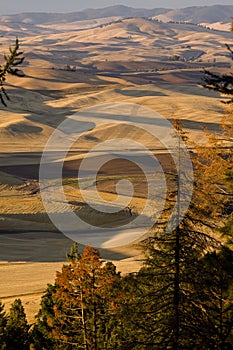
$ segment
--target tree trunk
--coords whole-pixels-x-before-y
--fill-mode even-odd
[[[177,206],[177,219],[175,233],[176,237],[175,238],[175,263],[174,286],[174,315],[174,333],[173,348],[174,350],[178,350],[179,349],[180,327],[180,206],[181,194],[180,192],[182,187],[181,178],[181,139],[180,141],[181,136],[179,134],[178,155],[178,183]]]
[[[85,350],[89,350],[87,335],[86,325],[85,314],[84,309],[83,298],[83,294],[81,289],[81,308],[82,318],[83,332],[84,344],[84,348]]]

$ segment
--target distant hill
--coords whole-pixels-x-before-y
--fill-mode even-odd
[[[168,9],[161,8],[157,8],[152,10],[146,9],[136,9],[129,7],[121,5],[117,5],[99,9],[87,9],[79,12],[65,13],[25,13],[13,15],[3,16],[0,17],[1,22],[29,23],[34,24],[46,24],[58,22],[63,22],[61,23],[79,21],[109,17],[148,17],[155,16],[166,13]]]
[[[217,22],[228,23],[230,22],[233,15],[233,6],[221,5],[215,5],[211,6],[195,6],[182,9],[172,10],[154,17],[158,19],[168,21],[184,21],[197,24],[204,23],[213,23]]]
[[[3,23],[21,23],[38,25],[41,24],[66,23],[95,19],[110,17],[153,17],[165,21],[185,21],[197,24],[202,23],[216,23],[214,22],[230,23],[233,16],[233,6],[222,5],[204,6],[196,6],[175,10],[162,8],[148,9],[142,9],[144,8],[136,9],[131,7],[119,5],[96,9],[87,9],[82,11],[69,13],[24,13],[15,15],[1,16],[0,21]]]

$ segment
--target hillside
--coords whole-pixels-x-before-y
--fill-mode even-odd
[[[157,19],[169,21],[185,22],[197,24],[206,23],[213,23],[218,22],[227,23],[231,22],[231,19],[233,11],[233,6],[221,5],[214,5],[210,6],[195,6],[189,7],[182,9],[171,10],[163,14],[156,16]]]
[[[43,24],[68,23],[78,21],[88,20],[95,19],[111,17],[149,17],[165,13],[169,10],[161,8],[151,10],[145,9],[134,9],[134,8],[122,5],[117,5],[99,9],[87,9],[79,12],[65,13],[24,13],[15,15],[1,16],[1,22],[14,23],[18,23]]]
[[[7,89],[11,99],[6,110],[2,105],[0,110],[1,160],[1,238],[4,249],[0,253],[2,260],[6,260],[8,255],[8,232],[16,234],[11,236],[11,260],[47,260],[47,252],[53,244],[54,253],[49,253],[52,261],[60,249],[56,259],[61,260],[71,241],[61,235],[57,235],[56,230],[49,221],[38,193],[38,172],[41,154],[49,137],[57,126],[68,116],[82,109],[102,103],[117,102],[135,103],[146,106],[168,118],[181,118],[191,138],[203,142],[202,131],[204,126],[211,131],[218,131],[224,107],[215,93],[202,90],[200,86],[203,67],[210,67],[222,71],[229,68],[229,58],[224,43],[232,44],[232,33],[209,30],[195,25],[172,23],[161,23],[155,20],[140,18],[128,18],[114,21],[106,24],[99,24],[96,28],[70,29],[70,23],[62,23],[59,27],[43,26],[46,32],[34,33],[21,25],[15,30],[19,33],[21,47],[27,57],[23,69],[25,76],[21,78],[9,75]],[[68,183],[66,189],[70,202],[74,202],[72,195],[76,198],[74,208],[82,211],[84,216],[91,216],[98,222],[99,218],[86,209],[80,193],[71,186],[76,175],[76,171],[86,151],[111,136],[122,134],[125,138],[131,131],[126,128],[117,128],[113,117],[112,125],[107,128],[93,128],[81,138],[79,143],[73,145],[72,154],[65,162],[65,178]],[[108,198],[114,197],[115,176],[121,176],[125,165],[120,163],[118,175],[112,165],[107,168],[105,174],[109,180],[102,179],[100,190],[107,193]],[[144,185],[139,171],[131,168],[127,174],[136,175],[137,194],[134,205],[136,212],[140,211],[144,201]],[[6,51],[12,36],[10,29],[15,25],[5,22],[5,28],[11,35],[2,38],[1,54]],[[137,138],[150,147],[160,147],[145,132]],[[133,247],[121,247],[114,252],[129,256],[133,253]],[[127,218],[125,212],[116,219],[124,223]],[[22,247],[28,244],[33,248],[27,254]],[[169,163],[169,158],[163,156],[164,167]],[[46,241],[42,233],[46,231]],[[43,254],[38,254],[43,246]],[[31,232],[31,223],[35,232]],[[61,210],[55,205],[54,210]],[[108,257],[113,252],[106,252]]]
[[[136,9],[131,7],[120,5],[97,9],[87,9],[82,11],[69,13],[23,13],[15,15],[6,15],[0,17],[0,23],[17,26],[19,24],[24,25],[26,29],[29,26],[59,26],[62,24],[68,24],[76,22],[85,22],[84,23],[89,21],[94,27],[100,20],[104,22],[108,21],[107,18],[115,18],[138,17],[153,18],[167,22],[172,21],[179,22],[179,21],[197,24],[201,24],[203,23],[211,25],[212,28],[216,23],[221,24],[226,24],[231,23],[231,19],[233,15],[233,6],[227,5],[195,6],[173,10],[165,8],[143,9],[144,8]]]
[[[31,67],[38,65],[42,68],[50,68],[61,69],[66,66],[88,71],[109,71],[114,72],[154,70],[158,71],[178,68],[199,69],[214,63],[219,67],[225,67],[229,65],[228,53],[225,48],[225,43],[231,44],[233,35],[229,32],[210,30],[196,25],[173,23],[163,23],[153,20],[138,18],[112,20],[108,22],[95,22],[95,28],[90,28],[94,23],[89,21],[69,23],[63,23],[58,26],[50,25],[36,25],[5,23],[0,25],[0,32],[2,36],[0,52],[4,52],[9,44],[17,35],[20,39],[21,46],[27,57],[26,64]]]

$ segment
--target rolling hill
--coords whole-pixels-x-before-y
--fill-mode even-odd
[[[206,144],[205,129],[211,132],[219,132],[225,106],[220,100],[219,95],[200,86],[204,67],[221,72],[228,71],[231,63],[225,44],[233,45],[232,33],[228,31],[212,30],[196,24],[207,23],[226,29],[233,12],[233,6],[194,7],[180,10],[162,9],[146,10],[119,6],[67,14],[53,13],[26,13],[13,16],[1,16],[0,21],[0,62],[9,45],[14,45],[15,37],[19,36],[20,46],[26,57],[23,67],[24,77],[8,75],[6,86],[10,99],[6,108],[0,104],[0,257],[2,272],[0,291],[7,306],[15,296],[22,297],[31,320],[38,309],[41,295],[48,281],[53,281],[55,269],[60,269],[61,263],[73,242],[59,231],[50,221],[42,202],[38,181],[40,159],[47,141],[56,128],[69,116],[91,107],[95,110],[98,104],[125,103],[146,107],[170,120],[181,119],[190,139],[198,144]],[[124,210],[115,216],[98,215],[87,206],[77,186],[78,168],[87,151],[108,139],[133,136],[135,140],[152,149],[161,164],[168,170],[172,163],[168,153],[146,133],[119,124],[110,113],[107,125],[89,128],[72,147],[64,162],[64,189],[67,200],[73,211],[92,222],[107,225],[111,222],[124,224],[130,220],[129,211]],[[128,179],[135,187],[135,195],[131,204],[134,217],[141,212],[147,192],[143,175],[131,165],[118,160],[118,164],[109,161],[98,178],[98,191],[108,202],[115,200],[118,179]],[[105,259],[124,259],[116,265],[122,271],[134,271],[139,267],[137,246],[133,244],[100,251]],[[65,209],[64,204],[56,200],[53,204],[53,211],[61,214]],[[52,164],[62,163],[55,155]],[[56,193],[56,183],[51,188],[52,193]],[[154,126],[154,113],[149,121]]]
[[[101,19],[111,17],[119,18],[136,17],[155,18],[164,21],[183,21],[196,24],[207,23],[211,24],[216,23],[230,23],[233,15],[233,6],[227,5],[197,6],[188,7],[174,10],[165,8],[143,9],[144,8],[137,9],[122,5],[117,5],[104,8],[96,9],[87,9],[82,11],[69,13],[23,13],[15,15],[10,15],[0,16],[0,22],[3,24],[11,24],[18,25],[16,24],[33,25],[51,25],[68,23],[80,21],[89,21],[95,19]]]

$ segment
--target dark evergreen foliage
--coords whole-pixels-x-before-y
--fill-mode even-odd
[[[229,96],[230,100],[228,103],[232,103],[233,101],[233,73],[231,72],[224,74],[215,73],[205,69],[204,72],[205,74],[203,80],[203,87],[216,91],[225,95]],[[229,52],[229,56],[233,61],[233,51],[229,45],[225,44],[227,49]]]
[[[41,307],[36,318],[36,322],[31,333],[32,341],[36,350],[51,350],[56,349],[56,344],[57,344],[56,340],[52,337],[52,329],[55,322],[54,308],[54,304],[53,296],[56,291],[56,285],[48,284],[46,291],[42,298],[41,303]]]
[[[233,339],[233,251],[228,248],[229,247],[222,246],[220,250],[205,255],[202,261],[204,264],[204,268],[202,276],[200,276],[200,281],[202,284],[202,290],[205,297],[202,301],[202,307],[208,319],[208,336],[207,343],[209,349],[213,349],[228,350],[232,349]]]
[[[27,322],[26,317],[22,303],[20,299],[16,299],[10,308],[9,317],[7,321],[5,338],[6,340],[6,349],[9,350],[29,350],[30,343],[29,336],[29,326]]]
[[[19,41],[17,37],[16,39],[14,48],[10,47],[9,48],[9,53],[8,55],[4,55],[4,59],[5,61],[3,65],[0,65],[0,101],[4,106],[8,106],[6,100],[9,100],[9,97],[4,86],[6,79],[7,74],[11,74],[21,76],[23,75],[22,71],[17,68],[19,65],[23,63],[25,57],[22,57],[23,52],[19,51]]]
[[[7,318],[6,314],[4,310],[4,306],[0,301],[0,350],[5,350],[6,348],[6,332]]]

